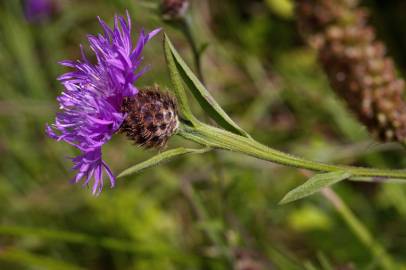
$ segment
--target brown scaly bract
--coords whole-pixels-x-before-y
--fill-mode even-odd
[[[166,93],[161,92],[157,87],[143,89],[136,95],[134,97],[126,98],[122,105],[122,112],[128,114],[120,129],[121,132],[126,134],[128,138],[132,140],[137,144],[149,148],[154,147],[160,149],[164,148],[168,140],[177,130],[179,126],[179,123],[176,103],[173,97]]]
[[[325,71],[334,90],[345,99],[351,110],[355,112],[360,120],[368,127],[369,131],[383,141],[396,141],[406,143],[406,104],[403,99],[404,81],[398,78],[393,60],[386,56],[386,50],[384,44],[376,40],[374,29],[367,25],[367,13],[365,9],[357,8],[357,1],[353,0],[297,0],[297,10],[299,26],[310,44],[318,50],[319,59]]]

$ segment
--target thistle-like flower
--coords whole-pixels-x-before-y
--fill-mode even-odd
[[[54,0],[26,0],[24,3],[24,9],[26,19],[30,22],[41,22],[47,19],[58,9],[58,5],[56,1]]]
[[[120,16],[115,16],[114,29],[109,28],[99,17],[100,24],[105,34],[91,35],[87,36],[90,46],[96,57],[97,62],[93,64],[87,58],[81,46],[82,59],[75,61],[62,61],[61,64],[75,70],[58,77],[65,89],[57,99],[61,110],[57,115],[55,122],[51,127],[47,125],[46,130],[50,137],[59,141],[64,141],[76,147],[81,151],[80,155],[72,159],[74,164],[73,169],[78,171],[72,182],[78,183],[82,178],[86,186],[93,177],[92,194],[99,194],[103,187],[103,171],[108,175],[112,188],[115,184],[115,177],[102,158],[102,146],[110,140],[113,134],[119,131],[121,126],[126,118],[127,112],[122,111],[123,102],[128,99],[135,99],[139,90],[132,84],[145,72],[146,68],[136,72],[142,60],[142,50],[148,41],[160,31],[157,29],[147,34],[141,31],[137,44],[133,46],[131,35],[131,24],[130,17],[127,12],[127,20]]]

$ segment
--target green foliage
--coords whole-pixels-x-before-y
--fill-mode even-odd
[[[156,166],[173,158],[181,155],[190,154],[199,154],[204,153],[210,150],[210,148],[196,149],[189,149],[183,148],[179,147],[181,148],[172,149],[158,154],[149,159],[131,167],[127,169],[122,172],[117,176],[118,178],[138,173],[143,170],[150,167]]]
[[[192,121],[190,110],[184,107],[189,107],[182,84],[185,83],[204,111],[206,113],[218,124],[222,127],[234,133],[249,137],[249,135],[236,124],[223,110],[200,81],[193,73],[173,46],[167,35],[165,35],[164,42],[164,48],[167,61],[173,83],[175,87],[176,94],[180,99],[180,106],[182,111],[187,119]]]
[[[330,186],[351,177],[351,175],[349,172],[341,171],[337,171],[328,173],[321,174],[317,174],[312,177],[303,184],[290,191],[283,198],[279,204],[284,204],[292,202],[306,197],[318,192],[322,189]]]
[[[72,175],[67,157],[77,154],[71,147],[48,139],[43,132],[45,122],[52,122],[56,108],[55,98],[62,90],[55,78],[66,70],[56,64],[63,59],[80,58],[78,43],[86,44],[86,34],[100,31],[96,18],[97,14],[111,23],[113,13],[123,13],[127,8],[132,15],[136,32],[143,26],[148,30],[163,25],[154,9],[159,1],[91,0],[64,1],[60,13],[43,24],[28,24],[24,19],[21,5],[23,1],[5,0],[0,3],[0,269],[231,269],[244,258],[252,258],[266,269],[326,269],[332,268],[379,269],[395,265],[395,269],[404,269],[406,265],[406,211],[404,204],[406,189],[404,185],[387,185],[344,181],[333,188],[346,204],[338,209],[323,196],[315,196],[279,207],[278,201],[290,190],[303,183],[304,175],[298,170],[269,164],[263,161],[233,153],[211,151],[202,155],[173,155],[181,153],[200,151],[177,138],[170,141],[170,152],[164,152],[156,159],[149,160],[156,152],[139,149],[119,135],[102,150],[108,162],[116,173],[135,164],[135,171],[170,158],[170,162],[118,180],[115,189],[106,188],[99,197],[92,197],[88,188],[69,184]],[[262,1],[212,1],[193,1],[194,34],[209,45],[202,57],[202,68],[210,94],[242,129],[247,130],[259,141],[313,160],[371,167],[392,168],[406,168],[404,150],[395,145],[376,145],[330,89],[313,54],[300,40],[293,20],[282,20],[276,9]],[[161,36],[151,41],[145,53],[145,64],[151,64],[151,69],[136,85],[141,86],[155,83],[172,88],[160,40]],[[194,71],[190,48],[185,37],[175,29],[164,27],[185,63],[174,62],[180,79],[187,66]],[[190,81],[187,87],[203,99],[203,103],[210,103],[201,87]],[[200,120],[207,120],[193,103],[193,112]],[[402,36],[386,29],[385,33],[396,41]],[[398,8],[400,20],[404,20],[404,9]],[[394,51],[393,55],[403,55],[404,51]],[[379,8],[372,16],[381,16]]]

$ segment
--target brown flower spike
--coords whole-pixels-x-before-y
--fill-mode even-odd
[[[176,103],[173,97],[167,93],[161,92],[158,87],[141,89],[139,93],[133,97],[125,98],[122,105],[122,112],[128,114],[120,129],[121,132],[126,134],[129,139],[133,140],[137,144],[149,148],[154,147],[160,149],[164,148],[169,138],[176,133],[179,126],[179,122]]]
[[[386,56],[386,50],[384,44],[376,39],[374,29],[367,25],[367,13],[365,9],[357,8],[358,1],[354,0],[297,0],[297,12],[300,29],[313,47],[317,49],[319,58],[333,89],[344,98],[352,111],[356,113],[360,121],[366,125],[371,133],[383,141],[397,141],[406,144],[406,104],[403,99],[404,81],[398,78],[393,60]]]

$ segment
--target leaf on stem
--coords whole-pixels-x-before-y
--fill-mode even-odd
[[[332,185],[351,177],[351,175],[349,172],[341,171],[336,171],[334,172],[325,173],[321,174],[317,174],[312,177],[302,185],[297,187],[286,194],[279,204],[286,204],[303,198],[311,195],[319,191],[324,188]]]
[[[189,154],[202,154],[207,152],[211,150],[210,148],[194,149],[180,147],[178,148],[172,149],[158,154],[147,160],[137,164],[127,169],[120,173],[117,177],[119,178],[133,174],[141,171],[150,167],[155,166],[162,163],[170,160],[175,157],[182,155]]]
[[[171,45],[169,39],[165,33],[164,38],[164,48],[165,56],[170,75],[173,84],[175,88],[173,89],[176,97],[180,112],[185,119],[193,123],[198,122],[192,113],[191,109],[190,109],[185,89],[184,88],[183,82],[176,65],[175,60],[172,54],[171,49]]]
[[[165,42],[164,40],[165,52],[172,79],[176,87],[180,89],[184,92],[182,83],[179,78],[179,75],[188,87],[204,111],[219,125],[225,129],[236,134],[244,136],[249,138],[250,136],[232,120],[213,98],[210,93],[194,74],[181,57],[172,44],[167,35],[165,35]],[[186,95],[182,93],[182,102],[186,102]],[[191,114],[190,109],[188,109],[187,114]]]

